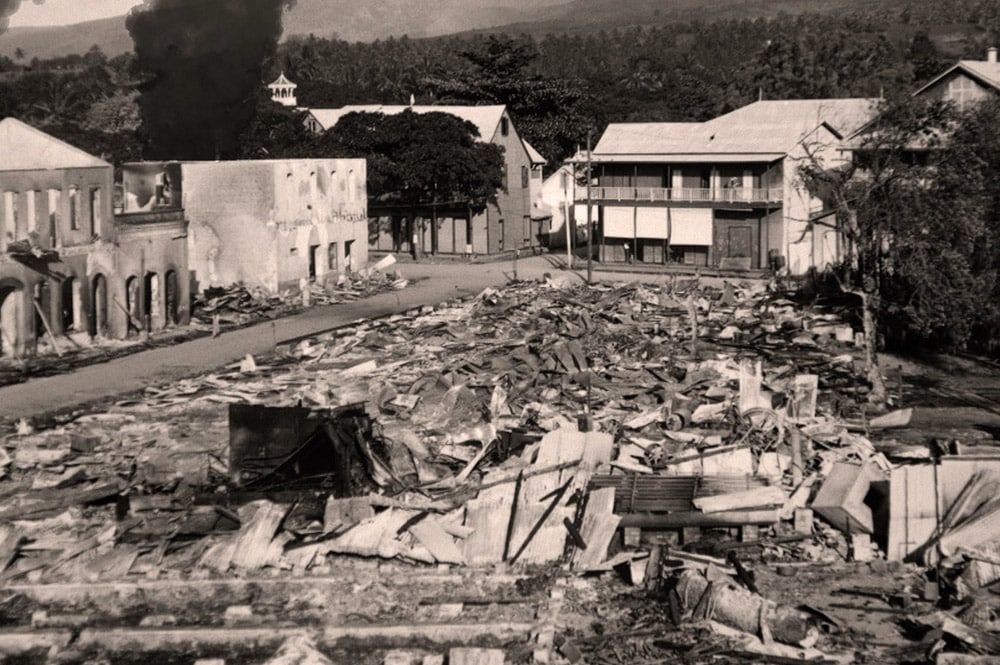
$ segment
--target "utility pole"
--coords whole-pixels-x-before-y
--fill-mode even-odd
[[[586,194],[587,198],[587,282],[589,286],[592,282],[593,232],[591,202],[591,133],[588,129],[587,138],[587,180],[586,184],[587,192]]]
[[[570,180],[569,175],[564,172],[563,176],[565,179],[563,208],[564,212],[564,225],[566,242],[567,264],[568,269],[573,270],[573,259],[571,235],[570,224],[570,209],[569,194]],[[576,162],[574,162],[572,168],[573,172],[572,174],[574,189],[574,203],[575,201]]]

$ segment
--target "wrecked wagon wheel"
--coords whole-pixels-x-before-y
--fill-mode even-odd
[[[666,457],[666,451],[662,444],[654,443],[644,448],[643,456],[648,466],[655,469],[662,467]]]
[[[740,414],[740,426],[746,431],[739,442],[746,442],[750,447],[763,451],[774,450],[781,437],[780,417],[774,410],[762,407],[754,407]]]

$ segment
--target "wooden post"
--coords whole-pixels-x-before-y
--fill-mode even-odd
[[[798,428],[793,423],[790,427],[790,442],[792,453],[792,470],[793,486],[797,488],[802,483],[803,473],[802,465],[803,461],[801,439],[801,434]]]
[[[112,302],[122,310],[126,315],[129,322],[138,330],[142,327],[136,320],[134,316],[112,295],[111,298]]]
[[[591,134],[588,130],[587,137],[587,230],[587,284],[592,285],[593,232],[591,202],[591,185],[592,175],[591,171],[592,167],[591,156]]]
[[[63,355],[51,328],[48,319],[36,298],[32,298],[32,302],[37,312],[41,319],[55,351],[60,358]]]
[[[567,186],[564,190],[564,200],[563,204],[564,214],[564,228],[567,247],[566,249],[567,257],[567,268],[573,270],[573,261],[572,244],[570,224],[570,210],[569,203],[567,199],[569,190],[568,185],[569,178],[567,176]],[[574,192],[575,190],[575,166],[574,168]]]
[[[145,253],[144,249],[140,249],[140,257],[138,299],[139,325],[137,326],[140,332],[145,331],[149,331],[145,324],[147,315],[146,306],[147,288],[145,270]]]
[[[698,351],[698,331],[697,308],[693,296],[689,296],[688,299],[687,305],[691,326],[691,343],[690,352],[693,357],[697,357]]]

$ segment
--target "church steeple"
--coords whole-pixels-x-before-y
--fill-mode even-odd
[[[271,90],[272,96],[272,100],[286,106],[297,106],[297,101],[295,93],[297,85],[286,78],[283,71],[276,80],[267,86]]]

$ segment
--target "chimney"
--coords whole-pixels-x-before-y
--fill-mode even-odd
[[[998,63],[998,51],[997,47],[989,47],[987,50],[987,63]]]

